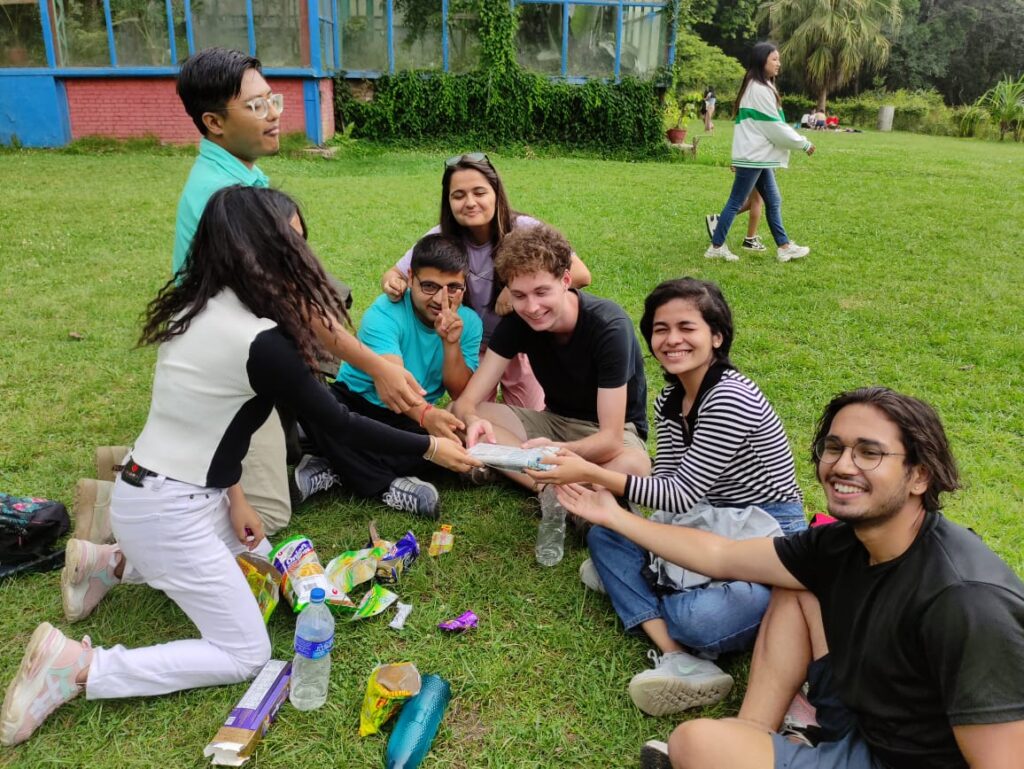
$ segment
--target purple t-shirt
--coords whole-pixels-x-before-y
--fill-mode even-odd
[[[489,242],[479,245],[474,243],[468,238],[464,238],[464,244],[469,260],[469,274],[467,278],[467,292],[463,303],[477,312],[483,323],[483,344],[487,345],[494,329],[501,318],[495,313],[491,302],[494,289],[493,243]],[[513,227],[531,227],[541,224],[539,220],[520,213],[513,223]],[[394,267],[404,274],[409,274],[412,257],[412,248],[410,248]],[[434,226],[425,235],[440,233],[440,226]]]

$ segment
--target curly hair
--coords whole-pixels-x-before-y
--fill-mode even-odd
[[[557,229],[545,224],[539,224],[535,226],[516,229],[504,238],[497,250],[494,262],[495,271],[506,286],[513,278],[545,271],[559,278],[571,268],[572,249],[565,237]]]
[[[164,285],[148,306],[138,345],[162,343],[185,332],[194,318],[203,310],[210,299],[225,289],[231,289],[254,315],[274,320],[292,340],[312,372],[318,372],[317,357],[323,350],[311,325],[318,320],[330,329],[339,319],[350,325],[343,303],[330,284],[320,262],[305,240],[305,225],[296,203],[281,191],[237,185],[218,190],[207,203],[182,270]],[[298,215],[303,234],[296,231],[290,222]]]

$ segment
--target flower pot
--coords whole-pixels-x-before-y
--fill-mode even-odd
[[[666,136],[669,142],[673,144],[679,144],[684,143],[687,135],[687,128],[671,128],[666,131]]]

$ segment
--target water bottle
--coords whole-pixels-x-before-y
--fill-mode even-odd
[[[294,645],[295,651],[290,688],[290,702],[299,711],[318,709],[326,701],[330,672],[330,652],[333,645],[335,625],[334,617],[325,603],[325,591],[318,587],[311,591],[310,602],[300,613],[296,622]]]
[[[563,558],[566,520],[566,510],[556,499],[554,486],[548,485],[542,491],[539,496],[541,504],[541,521],[539,525],[536,547],[536,561],[543,566],[556,566]]]
[[[448,682],[436,675],[424,675],[419,693],[404,704],[387,745],[386,760],[386,769],[416,769],[430,749],[451,696],[451,691]]]

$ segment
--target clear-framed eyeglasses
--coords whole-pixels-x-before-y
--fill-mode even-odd
[[[890,452],[885,451],[877,444],[870,441],[859,441],[850,447],[835,438],[825,438],[817,440],[813,447],[814,456],[822,463],[830,465],[837,463],[847,449],[850,449],[853,463],[858,468],[864,471],[870,471],[876,469],[887,456],[906,456],[906,453]]]
[[[454,168],[464,161],[474,163],[482,163],[490,166],[491,164],[487,155],[481,152],[473,152],[450,157],[445,162],[446,168]]]
[[[243,103],[243,105],[234,107],[225,107],[225,109],[250,109],[257,119],[265,119],[269,114],[271,106],[277,114],[282,114],[284,107],[284,98],[283,94],[277,93],[272,93],[268,96],[258,96]]]

